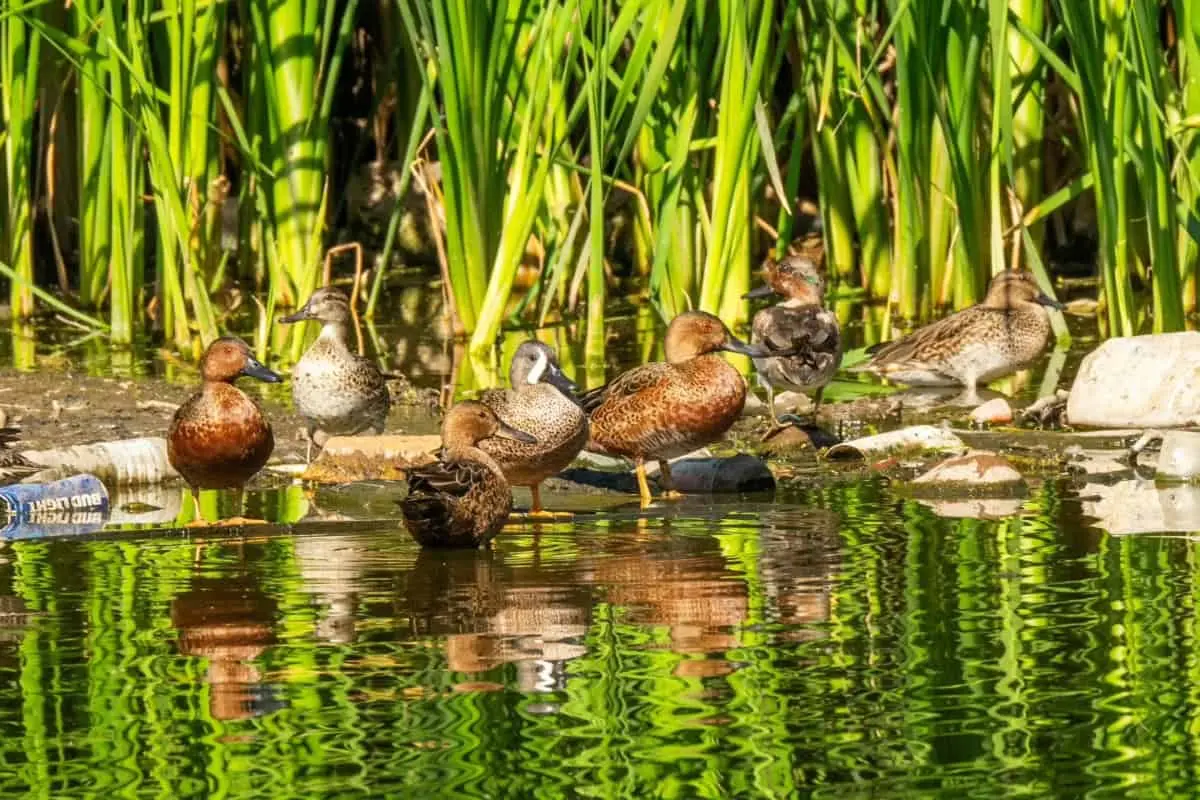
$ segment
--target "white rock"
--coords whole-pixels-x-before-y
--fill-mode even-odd
[[[1113,427],[1121,426],[1170,427],[1200,424],[1200,331],[1109,339],[1083,359],[1069,396],[1066,414],[1070,424],[1076,426]]]
[[[1013,409],[1004,398],[995,398],[980,405],[971,412],[970,419],[977,424],[1001,424],[1013,422]]]

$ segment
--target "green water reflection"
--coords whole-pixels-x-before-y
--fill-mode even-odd
[[[868,482],[776,497],[776,502],[686,503],[661,518],[643,520],[619,510],[569,525],[503,536],[495,553],[419,553],[395,524],[353,529],[331,522],[302,525],[295,532],[200,547],[179,535],[13,542],[0,551],[0,797],[310,798],[393,797],[1181,797],[1193,794],[1200,733],[1200,660],[1196,651],[1197,544],[1179,539],[1110,537],[1085,526],[1078,503],[1051,485],[1037,491],[1025,515],[997,522],[940,519],[924,506],[894,498],[883,484]]]

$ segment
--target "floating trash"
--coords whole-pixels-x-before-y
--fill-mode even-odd
[[[81,474],[69,478],[45,483],[17,484],[0,487],[0,505],[7,514],[7,524],[0,531],[0,537],[8,539],[34,538],[86,534],[102,529],[107,521],[109,512],[109,496],[104,484],[93,474]]]

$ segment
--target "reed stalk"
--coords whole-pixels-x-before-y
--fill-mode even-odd
[[[34,119],[37,100],[41,39],[29,22],[41,9],[31,5],[21,14],[0,14],[0,130],[4,131],[3,144],[3,173],[0,177],[0,255],[22,280],[11,282],[10,295],[12,314],[17,319],[30,317],[34,311],[32,289],[34,273],[33,229],[35,204],[31,166],[36,157],[33,148]]]

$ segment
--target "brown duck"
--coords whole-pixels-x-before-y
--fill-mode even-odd
[[[414,469],[408,474],[409,494],[400,504],[409,534],[423,547],[468,547],[485,546],[503,527],[512,509],[512,494],[502,470],[495,460],[478,446],[480,442],[495,436],[511,438],[529,444],[536,444],[536,439],[525,432],[513,429],[501,421],[492,410],[477,402],[469,401],[456,404],[447,413],[442,426],[442,448],[438,462]]]
[[[267,382],[279,382],[282,378],[254,358],[246,342],[234,337],[223,337],[213,342],[203,356],[200,366],[203,382],[201,390],[193,395],[176,411],[167,436],[168,460],[189,485],[198,506],[199,490],[206,489],[240,489],[265,465],[273,450],[274,444],[272,429],[255,402],[232,383],[243,374]],[[242,520],[228,520],[226,524],[233,524]]]
[[[869,361],[851,371],[869,372],[894,382],[914,386],[965,386],[968,401],[976,398],[976,386],[1014,372],[1036,359],[1043,351],[1052,332],[1047,308],[1062,308],[1061,304],[1040,290],[1030,272],[1004,271],[993,278],[983,302],[920,328],[904,338],[876,346]]]
[[[510,484],[530,487],[532,498],[531,518],[555,518],[555,514],[541,509],[540,482],[566,469],[588,441],[588,418],[575,396],[576,387],[562,371],[554,350],[546,344],[532,340],[522,343],[514,354],[510,367],[511,389],[488,390],[479,397],[480,402],[492,409],[500,419],[517,430],[528,432],[537,439],[535,445],[510,438],[487,438],[478,446],[497,461]]]
[[[719,440],[742,414],[747,388],[743,377],[716,353],[726,351],[757,357],[771,354],[765,347],[748,345],[738,340],[718,318],[706,312],[692,311],[678,315],[668,327],[665,346],[666,362],[649,363],[627,371],[608,384],[585,393],[580,401],[590,418],[589,450],[633,459],[643,507],[652,500],[645,474],[645,461],[659,461],[665,498],[676,498],[667,461]]]
[[[817,262],[809,255],[792,255],[780,260],[768,259],[764,267],[765,285],[748,293],[746,298],[779,295],[785,298],[782,302],[759,311],[753,319],[751,341],[775,351],[794,350],[794,355],[754,359],[758,381],[765,389],[772,423],[779,424],[774,405],[774,391],[781,389],[802,392],[815,391],[815,411],[819,408],[824,388],[832,379],[841,362],[841,341],[839,324],[835,315],[824,307],[824,284]]]

